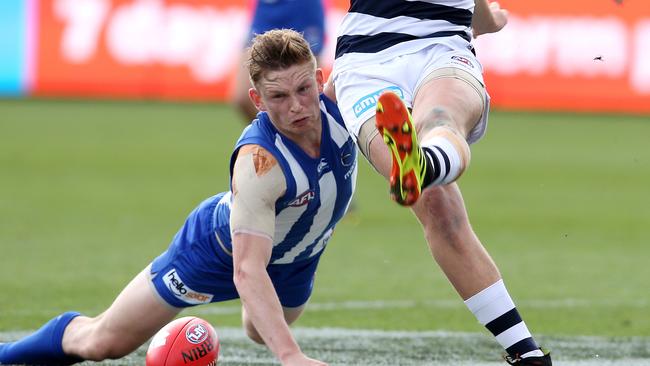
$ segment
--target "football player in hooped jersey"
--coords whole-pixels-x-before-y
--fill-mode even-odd
[[[239,139],[231,158],[231,190],[206,199],[190,214],[167,250],[132,280],[106,311],[93,318],[74,312],[65,313],[53,319],[36,332],[16,342],[0,345],[0,364],[66,365],[86,360],[100,360],[125,356],[140,346],[186,307],[241,297],[243,324],[250,338],[269,347],[283,365],[326,365],[305,355],[292,336],[288,326],[300,316],[311,293],[317,264],[337,222],[343,217],[354,191],[356,176],[356,151],[354,143],[344,126],[336,105],[322,94],[323,75],[316,65],[308,44],[297,31],[275,30],[257,36],[253,42],[248,67],[253,87],[250,91],[251,99],[261,112]]]
[[[422,224],[429,247],[436,261],[478,321],[489,329],[507,352],[506,361],[512,365],[527,366],[551,366],[551,357],[539,348],[517,310],[494,263],[471,228],[460,191],[455,182],[470,163],[470,145],[482,137],[486,129],[489,101],[482,75],[482,68],[476,57],[471,42],[472,36],[498,31],[506,25],[508,13],[496,3],[488,4],[488,0],[352,0],[351,5],[338,30],[336,54],[332,76],[325,90],[327,94],[336,99],[349,131],[356,136],[359,148],[376,169],[389,180],[391,197],[401,205],[410,206]]]

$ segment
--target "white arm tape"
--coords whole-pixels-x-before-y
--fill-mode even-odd
[[[275,227],[275,202],[286,192],[286,181],[282,170],[277,161],[268,151],[257,145],[247,145],[241,148],[233,169],[233,196],[230,220],[231,234],[244,233],[263,236],[273,240]]]

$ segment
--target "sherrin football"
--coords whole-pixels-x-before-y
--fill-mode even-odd
[[[189,316],[174,320],[163,327],[151,340],[146,356],[146,366],[216,366],[219,352],[219,343],[217,335],[213,327],[206,321],[197,317]]]

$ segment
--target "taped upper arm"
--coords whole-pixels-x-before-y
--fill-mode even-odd
[[[286,192],[286,182],[284,174],[277,160],[269,151],[258,145],[246,145],[240,148],[233,168],[232,189],[233,198],[230,222],[231,232],[234,235],[240,232],[260,235],[273,238],[275,227],[275,203]]]

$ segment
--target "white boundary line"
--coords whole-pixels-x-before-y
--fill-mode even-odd
[[[319,312],[345,310],[399,309],[406,309],[419,307],[442,308],[465,308],[464,303],[460,299],[456,300],[429,300],[425,301],[405,300],[399,300],[353,301],[308,303],[306,308],[306,312]],[[516,301],[517,307],[524,307],[544,309],[557,308],[607,307],[613,307],[628,306],[638,308],[650,308],[650,302],[641,300],[637,301],[605,300],[564,299],[562,300],[528,300]],[[200,314],[235,314],[240,312],[240,307],[231,305],[225,306],[215,304],[208,307],[200,307],[189,310],[193,313]]]
[[[357,300],[334,302],[308,302],[306,312],[318,312],[354,310],[410,309],[418,307],[433,308],[465,308],[464,303],[460,299],[456,300],[377,300],[369,301]],[[525,300],[515,301],[516,305],[521,308],[552,309],[560,309],[565,308],[570,309],[592,307],[600,307],[611,308],[622,307],[647,308],[650,312],[650,301],[642,300],[631,301],[612,299],[591,300],[583,299],[560,299],[558,300]],[[240,305],[232,305],[233,301],[229,301],[228,305],[216,303],[187,309],[185,312],[200,315],[221,315],[238,314],[240,310]],[[24,314],[55,315],[58,310],[51,309],[27,310],[17,309],[11,311],[16,314]],[[83,313],[91,314],[100,312],[104,309],[81,309]]]

